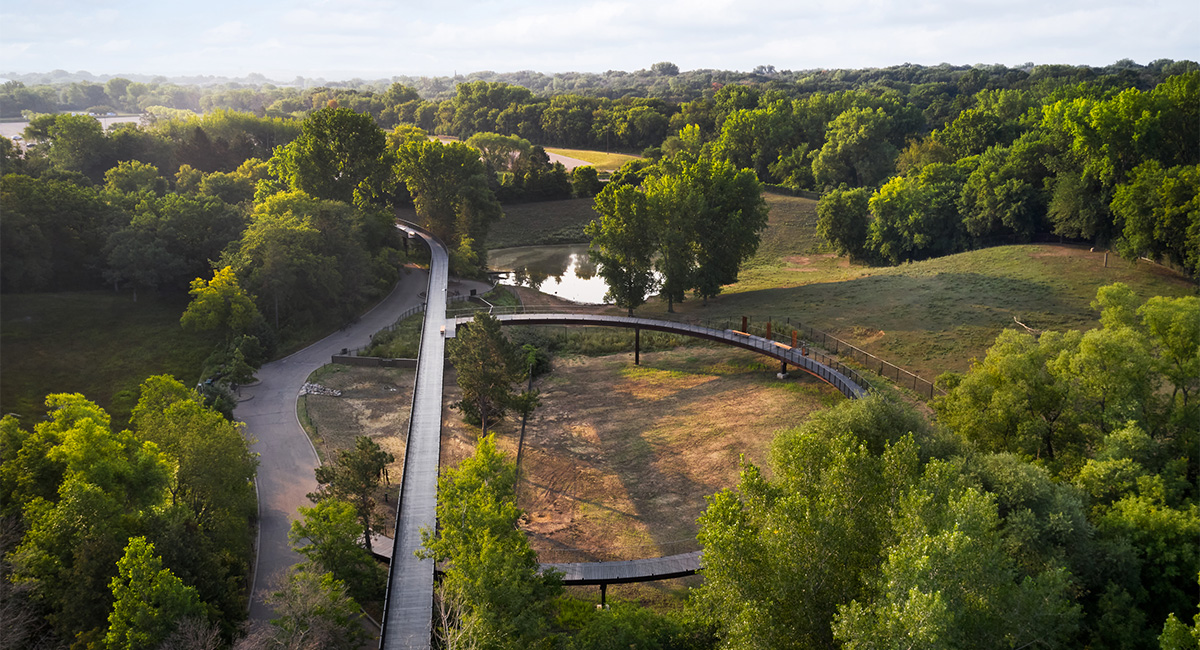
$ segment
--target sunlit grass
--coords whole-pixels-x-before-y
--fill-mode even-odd
[[[632,155],[589,150],[554,148],[546,148],[547,152],[586,161],[599,171],[615,171],[628,161],[637,159],[640,157]]]

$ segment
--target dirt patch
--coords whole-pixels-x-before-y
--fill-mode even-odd
[[[821,269],[812,267],[816,263],[821,263],[836,259],[836,254],[828,254],[800,255],[787,256],[782,259],[788,265],[787,270],[798,272],[815,272]],[[845,258],[846,266],[848,267],[849,261]]]
[[[774,364],[764,364],[752,353],[718,348],[687,348],[643,355],[642,366],[632,366],[632,354],[557,359],[553,372],[534,383],[542,395],[542,405],[527,424],[518,504],[527,512],[522,525],[543,561],[580,561],[629,559],[696,550],[697,518],[705,508],[705,497],[737,483],[740,458],[764,465],[770,441],[779,429],[799,425],[813,412],[842,399],[841,394],[807,376],[776,380]],[[449,467],[470,452],[479,430],[463,424],[456,410],[444,413],[442,463]],[[520,425],[508,419],[495,429],[500,447],[515,455]],[[457,398],[452,376],[447,379],[447,405]]]
[[[1054,257],[1073,257],[1098,256],[1103,257],[1104,251],[1094,251],[1082,246],[1065,245],[1034,245],[1032,250],[1028,255],[1033,258]],[[1117,256],[1113,254],[1114,259]]]
[[[641,366],[632,365],[632,354],[555,358],[553,371],[535,382],[543,401],[527,425],[517,497],[524,514],[522,525],[543,562],[632,559],[696,550],[697,517],[705,510],[705,497],[737,483],[740,458],[765,466],[771,439],[778,430],[798,425],[812,413],[844,399],[838,392],[804,374],[778,381],[775,364],[742,350],[700,346],[643,354]],[[313,378],[317,383],[343,391],[341,397],[309,396],[303,410],[316,426],[319,447],[326,456],[351,445],[356,435],[368,435],[398,457],[389,472],[393,483],[378,496],[391,528],[399,480],[410,405],[413,371],[330,366]],[[453,371],[448,367],[443,394],[442,468],[454,466],[472,452],[480,430],[464,423],[453,404],[460,398]],[[629,587],[620,596],[648,603],[678,598],[687,580]],[[515,458],[521,423],[511,416],[494,428],[499,447]]]
[[[387,480],[374,497],[380,505],[380,514],[385,517],[385,530],[395,529],[395,504],[403,471],[403,464],[415,374],[414,369],[384,368],[363,368],[335,365],[328,365],[312,375],[313,382],[341,392],[341,396],[309,395],[301,398],[301,415],[309,420],[313,440],[324,462],[330,462],[339,449],[352,449],[358,436],[367,436],[396,458],[387,468]]]

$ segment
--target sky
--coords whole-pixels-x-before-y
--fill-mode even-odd
[[[1144,64],[1159,58],[1200,60],[1200,3],[1195,0],[792,0],[480,0],[212,0],[208,2],[105,0],[0,0],[0,72],[86,71],[94,74],[205,75],[240,77],[257,72],[280,82],[302,77],[338,80],[462,74],[478,71],[596,72],[644,69],[659,61],[673,61],[682,71],[705,68],[748,71],[762,64],[781,70],[881,67],[910,63],[928,65],[1056,63],[1103,66],[1125,58]]]

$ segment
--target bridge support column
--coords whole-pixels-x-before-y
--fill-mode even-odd
[[[606,607],[606,598],[607,584],[602,583],[600,586],[601,588],[601,606],[602,608]]]
[[[635,328],[635,365],[640,365],[640,328]]]

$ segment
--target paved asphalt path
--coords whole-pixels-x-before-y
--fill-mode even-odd
[[[314,471],[319,462],[314,449],[297,419],[296,411],[299,391],[309,374],[330,361],[331,356],[345,348],[357,348],[368,344],[373,333],[392,323],[404,311],[421,303],[427,284],[427,272],[419,269],[406,269],[392,293],[355,323],[290,356],[264,365],[257,373],[258,384],[242,389],[242,400],[235,410],[235,417],[246,424],[246,433],[257,440],[252,449],[259,454],[257,482],[259,517],[259,551],[254,577],[250,615],[253,620],[268,620],[274,615],[264,601],[273,577],[300,561],[301,557],[288,544],[288,532],[292,520],[298,519],[298,507],[312,505],[305,495],[317,488]]]

